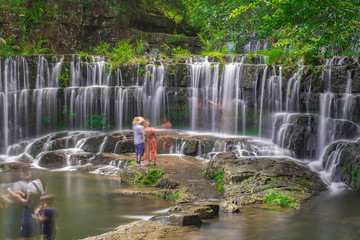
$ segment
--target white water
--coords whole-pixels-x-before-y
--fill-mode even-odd
[[[327,60],[322,79],[325,89],[319,95],[317,106],[310,106],[311,85],[306,89],[302,89],[304,67],[300,66],[290,79],[284,79],[282,66],[278,68],[261,65],[244,65],[244,57],[223,66],[217,62],[212,62],[207,58],[192,58],[187,61],[189,84],[180,88],[169,87],[165,80],[168,78],[165,65],[148,64],[143,70],[140,65],[127,72],[110,68],[104,58],[94,57],[86,61],[73,55],[70,67],[69,87],[61,89],[58,82],[62,69],[64,58],[55,59],[39,56],[37,61],[36,76],[29,76],[29,68],[25,57],[6,58],[0,65],[0,109],[1,113],[0,125],[2,141],[2,152],[9,154],[20,154],[27,143],[18,143],[28,139],[36,138],[55,130],[70,129],[87,129],[94,116],[105,120],[101,130],[130,129],[131,119],[135,116],[142,115],[150,119],[154,125],[158,124],[163,116],[169,116],[178,110],[179,119],[171,119],[171,121],[182,121],[185,127],[194,131],[207,131],[234,135],[251,133],[268,139],[264,141],[276,143],[281,150],[273,148],[267,154],[293,156],[290,143],[286,137],[293,129],[297,115],[304,111],[319,111],[314,114],[319,119],[316,133],[311,132],[310,119],[305,127],[306,134],[314,134],[315,138],[309,138],[307,147],[316,142],[316,154],[309,153],[311,160],[319,160],[331,142],[341,139],[350,139],[356,136],[358,125],[352,121],[359,111],[356,100],[358,95],[352,93],[352,71],[347,71],[346,89],[338,94],[332,93],[333,71],[334,65],[341,65],[345,58],[335,58]],[[187,106],[183,109],[170,109],[170,104],[182,104],[180,97],[185,91]],[[237,150],[239,156],[250,155],[259,150],[248,149],[240,145]],[[180,141],[173,146],[172,153],[184,154],[184,142]],[[347,126],[352,127],[354,134],[350,136],[340,133]],[[80,139],[75,147],[81,147],[84,141]],[[227,149],[223,145],[219,143],[219,149]],[[317,171],[331,172],[330,168]],[[30,78],[35,78],[35,83],[30,82]],[[51,139],[46,146],[51,147]],[[305,107],[301,106],[303,102],[307,103]],[[106,146],[104,142],[101,152]],[[202,151],[200,144],[198,152]],[[188,113],[186,107],[190,107]],[[275,129],[275,123],[279,124]],[[181,88],[185,89],[182,93]]]

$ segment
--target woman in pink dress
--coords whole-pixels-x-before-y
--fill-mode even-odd
[[[145,130],[144,131],[145,143],[144,160],[149,162],[150,165],[152,160],[153,161],[153,165],[156,165],[157,151],[157,143],[155,135],[155,130],[153,127],[149,127],[151,123],[150,122],[149,120],[146,120],[144,123]]]

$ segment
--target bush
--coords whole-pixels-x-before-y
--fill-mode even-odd
[[[151,185],[155,184],[157,180],[161,178],[164,174],[160,169],[153,168],[149,168],[147,174],[145,175],[143,175],[140,171],[136,173],[136,174],[134,178],[131,182],[132,183],[139,183],[144,184]]]
[[[224,178],[224,173],[223,169],[211,169],[210,172],[211,170],[210,174],[209,172],[205,170],[205,177],[209,178],[213,178],[218,184],[218,189],[220,192],[224,192],[225,190],[223,182]]]
[[[278,206],[290,208],[294,208],[298,207],[299,203],[300,202],[296,199],[292,198],[292,197],[280,194],[281,193],[270,192],[270,193],[265,195],[263,199],[263,202],[271,206]]]

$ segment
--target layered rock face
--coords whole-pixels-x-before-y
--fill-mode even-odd
[[[86,50],[91,46],[97,46],[105,42],[111,43],[113,46],[117,42],[124,39],[142,39],[148,43],[151,48],[159,48],[161,42],[170,43],[175,28],[178,34],[183,33],[185,27],[158,13],[152,12],[146,12],[130,7],[137,1],[123,1],[120,3],[109,1],[62,1],[52,0],[45,3],[41,10],[41,14],[35,17],[40,21],[30,24],[25,24],[32,39],[32,44],[35,44],[44,39],[49,40],[43,44],[50,49],[54,49],[57,53],[72,53],[79,50]],[[0,17],[0,25],[3,30],[3,37],[7,38],[12,35],[17,39],[24,35],[24,30],[23,17],[16,13],[6,10],[1,10]],[[190,37],[181,44],[187,45],[191,45],[195,38]],[[119,6],[132,8],[125,11],[119,10]]]

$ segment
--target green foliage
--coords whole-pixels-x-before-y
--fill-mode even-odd
[[[200,39],[202,47],[205,50],[201,51],[201,55],[213,56],[216,55],[223,55],[228,53],[229,51],[226,45],[223,45],[223,44],[220,37],[218,36],[213,36],[209,39],[206,39],[200,35],[197,36],[200,38]]]
[[[64,68],[63,71],[59,77],[58,75],[58,79],[59,85],[60,87],[65,88],[69,86],[70,72],[68,68]]]
[[[266,56],[265,60],[265,64],[270,65],[268,66],[279,64],[284,64],[288,60],[288,56],[287,52],[280,48],[272,48],[265,50],[261,50],[256,53],[259,54],[264,55]]]
[[[207,170],[205,169],[203,169],[205,177],[211,179],[211,178],[215,180],[218,184],[218,189],[220,192],[224,192],[225,190],[223,182],[224,178],[224,173],[223,169],[219,168],[220,169],[213,169],[209,170],[212,172],[207,172]]]
[[[130,165],[135,165],[136,163],[136,161],[131,161],[127,164],[129,165],[132,166]]]
[[[131,181],[130,182],[134,184],[135,183],[139,183],[144,184],[151,185],[155,184],[157,180],[161,178],[164,174],[160,169],[154,168],[149,167],[149,168],[146,175],[144,175],[139,171],[136,173],[134,179]]]
[[[145,64],[149,61],[139,58],[139,56],[144,54],[146,48],[150,47],[140,39],[136,39],[136,47],[128,40],[122,40],[117,42],[115,47],[111,47],[109,43],[105,42],[93,48],[90,52],[82,51],[77,51],[76,53],[81,56],[85,56],[86,57],[94,55],[98,55],[107,57],[111,67],[117,66],[123,63],[138,63]]]
[[[163,42],[162,47],[166,53],[167,51],[172,57],[177,58],[193,55],[189,52],[190,51],[186,49],[182,49],[180,46],[176,47],[172,47],[172,48],[168,45],[164,43]]]
[[[108,120],[103,113],[99,114],[95,114],[89,115],[88,114],[86,123],[88,129],[97,130],[102,130],[110,128],[110,123],[109,125]]]
[[[50,116],[45,116],[43,117],[43,121],[45,124],[49,124],[50,122]]]
[[[299,205],[299,201],[296,199],[292,198],[292,197],[281,194],[280,193],[270,192],[264,196],[263,201],[264,203],[269,205],[272,206],[278,206],[290,208],[297,208]]]
[[[176,191],[174,192],[166,198],[169,198],[167,199],[173,202],[176,202],[179,198],[181,194],[180,191]]]
[[[44,54],[49,52],[48,48],[43,47],[43,43],[47,42],[46,40],[42,40],[40,41],[35,45],[29,44],[25,44],[25,42],[23,47],[19,46],[16,44],[14,36],[13,35],[6,39],[5,38],[5,42],[0,42],[0,56],[5,57],[13,56],[18,55],[37,55]]]
[[[64,121],[60,121],[56,127],[54,128],[59,131],[64,131],[66,129],[66,125],[65,125]]]
[[[189,38],[187,37],[183,34],[179,34],[181,35],[175,35],[169,38],[169,40],[172,44],[176,43],[180,43],[184,42]]]
[[[71,111],[73,110],[68,111],[66,105],[63,105],[62,112],[63,116],[64,114],[66,118],[72,119],[76,118],[76,114],[77,116],[76,112]]]
[[[107,55],[110,49],[110,44],[106,42],[97,46],[93,49],[92,53],[96,55],[105,56]]]
[[[158,180],[165,174],[159,169],[153,168],[149,168],[146,176],[142,183],[146,184],[151,185],[155,184],[157,180]]]
[[[297,1],[281,0],[274,0],[270,1],[258,0],[253,1],[243,0],[234,1],[228,0],[221,1],[211,0],[198,0],[194,1],[182,1],[187,3],[187,10],[190,16],[190,24],[200,32],[201,36],[213,42],[221,42],[230,41],[240,45],[247,41],[267,38],[270,42],[271,48],[279,48],[269,53],[269,64],[276,62],[283,62],[286,56],[292,56],[294,61],[304,57],[304,64],[314,65],[318,55],[328,56],[342,54],[356,56],[360,54],[359,42],[360,34],[359,22],[360,18],[360,5],[358,0],[337,1],[331,0],[325,5],[323,1],[301,0]],[[212,44],[206,42],[207,46]],[[285,62],[286,65],[292,62]]]
[[[259,130],[257,129],[254,128],[256,127],[250,127],[245,130],[245,135],[252,136],[258,136],[259,134]]]

